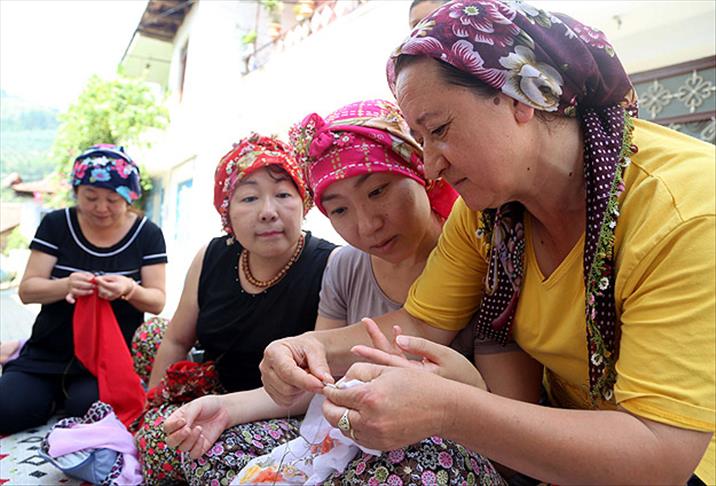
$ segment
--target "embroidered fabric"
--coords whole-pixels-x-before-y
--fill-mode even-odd
[[[361,451],[374,456],[380,456],[382,452],[363,447],[344,435],[339,429],[331,426],[323,416],[322,407],[325,397],[317,394],[311,401],[300,430],[299,437],[277,447],[271,453],[251,459],[230,484],[234,485],[247,484],[317,484],[322,482],[334,473],[342,473],[351,460]],[[362,384],[360,380],[340,381],[335,385],[342,388],[348,388]]]

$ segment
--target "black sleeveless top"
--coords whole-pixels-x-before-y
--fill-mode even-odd
[[[305,246],[300,256],[280,282],[258,294],[249,294],[242,289],[238,276],[238,261],[242,248],[237,242],[227,246],[228,236],[215,238],[209,243],[204,258],[198,286],[198,298],[199,312],[196,329],[197,340],[205,350],[205,359],[216,360],[216,367],[223,386],[230,392],[257,388],[261,386],[259,366],[265,348],[271,341],[301,333],[314,329],[323,274],[330,253],[337,245],[311,236],[310,232],[305,235]]]

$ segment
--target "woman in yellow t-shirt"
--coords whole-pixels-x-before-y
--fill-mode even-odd
[[[261,365],[265,386],[275,400],[289,404],[299,389],[320,389],[333,372],[370,383],[344,391],[325,386],[327,418],[364,446],[388,450],[433,435],[449,438],[517,471],[547,482],[593,484],[714,484],[715,360],[714,147],[637,119],[632,85],[604,35],[564,15],[554,15],[526,5],[484,0],[468,0],[446,4],[424,19],[388,62],[388,79],[411,129],[423,145],[428,177],[445,177],[461,195],[421,277],[414,283],[404,309],[375,320],[387,334],[392,324],[400,324],[406,334],[395,342],[398,348],[427,358],[417,365],[386,356],[384,366],[361,363],[352,366],[346,349],[367,339],[358,327],[305,335],[269,345]],[[523,403],[459,383],[467,380],[450,366],[453,354],[441,345],[470,324],[479,343],[486,338],[503,343],[512,340],[544,367],[544,383],[552,408]],[[489,388],[510,375],[481,368]]]

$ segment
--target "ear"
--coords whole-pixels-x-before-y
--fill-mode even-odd
[[[516,100],[513,100],[513,108],[515,120],[520,124],[524,124],[529,122],[534,118],[535,110],[534,108]]]

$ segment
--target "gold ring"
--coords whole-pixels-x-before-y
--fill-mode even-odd
[[[346,409],[339,420],[337,425],[340,430],[345,434],[352,434],[352,429],[349,417],[349,413],[350,409],[346,408]]]
[[[352,427],[350,430],[350,435],[351,439],[355,442],[357,442],[357,440],[355,436],[355,431]]]

